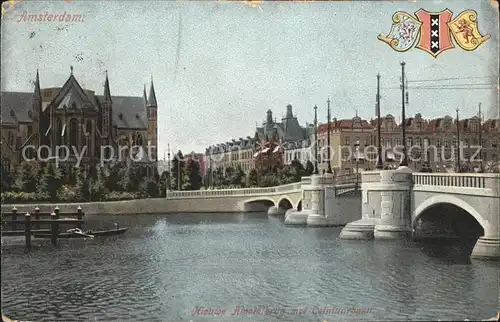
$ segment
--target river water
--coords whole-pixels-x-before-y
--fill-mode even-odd
[[[301,228],[285,226],[282,218],[253,214],[186,214],[158,216],[88,216],[90,227],[112,228],[115,221],[130,229],[122,236],[98,240],[65,240],[56,248],[38,241],[31,253],[25,253],[21,240],[4,239],[2,249],[2,310],[8,317],[35,321],[305,321],[414,320],[472,320],[493,317],[498,309],[499,262],[467,260],[471,245],[440,243],[427,244],[407,242],[344,241],[338,239],[341,228]]]

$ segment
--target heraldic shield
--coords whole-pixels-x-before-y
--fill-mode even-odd
[[[414,14],[422,24],[420,32],[420,37],[419,42],[416,47],[427,52],[436,58],[440,54],[446,50],[454,48],[451,38],[450,31],[448,24],[451,20],[453,14],[449,9],[436,13],[425,11],[427,10],[420,9]]]
[[[459,46],[463,49],[468,51],[472,51],[478,48],[482,44],[492,37],[489,35],[482,36],[478,29],[477,16],[476,11],[472,10],[466,10],[459,14],[455,19],[448,23],[449,28],[453,37]]]
[[[421,23],[409,14],[405,12],[398,11],[392,16],[393,24],[389,33],[385,36],[381,34],[376,38],[386,43],[393,49],[399,52],[403,52],[408,50],[412,48],[418,36],[421,24]]]

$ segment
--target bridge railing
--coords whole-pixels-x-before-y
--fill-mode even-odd
[[[273,187],[257,188],[222,189],[205,190],[185,191],[167,191],[167,199],[194,198],[203,198],[241,196],[246,196],[261,195],[292,191],[296,191],[301,189],[301,182],[297,183],[293,183],[285,185]]]
[[[357,174],[353,174],[340,176],[335,177],[335,184],[338,185],[348,184],[353,183],[357,183],[355,182],[361,183],[361,173]]]
[[[472,174],[450,173],[440,173],[436,174],[424,173],[413,173],[413,180],[415,185],[445,186],[457,187],[480,188],[486,188],[486,183],[488,176],[481,174]]]

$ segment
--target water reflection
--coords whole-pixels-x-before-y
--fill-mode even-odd
[[[214,316],[192,316],[193,308],[198,306],[226,309],[224,320],[278,321],[358,320],[455,319],[478,319],[492,316],[497,304],[494,294],[498,294],[498,263],[484,262],[459,262],[468,253],[444,244],[431,244],[395,241],[347,241],[338,239],[341,228],[291,228],[283,225],[282,216],[269,217],[264,213],[248,214],[183,214],[164,216],[89,216],[91,228],[111,225],[115,222],[130,229],[125,235],[101,240],[69,240],[56,249],[46,245],[25,255],[23,245],[2,247],[2,307],[13,317],[39,321],[177,321],[181,320],[212,321],[222,319]],[[237,306],[251,308],[260,306],[288,310],[281,315],[276,309],[265,315],[230,316]],[[359,314],[345,313],[345,308],[370,309],[368,313]],[[308,308],[299,314],[291,314],[297,308]],[[338,310],[328,311],[322,308],[333,308]]]

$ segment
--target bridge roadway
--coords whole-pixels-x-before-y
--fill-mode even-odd
[[[471,255],[476,258],[500,259],[499,223],[500,211],[500,174],[446,173],[413,173],[408,167],[402,167],[396,170],[386,170],[368,171],[361,174],[361,184],[357,185],[355,176],[344,178],[336,178],[328,174],[303,177],[301,182],[276,187],[193,191],[167,191],[168,208],[177,207],[179,212],[202,211],[268,211],[269,215],[285,214],[285,224],[292,225],[326,226],[345,225],[340,236],[343,239],[391,239],[412,237],[417,238],[457,238],[474,237],[479,238]]]

